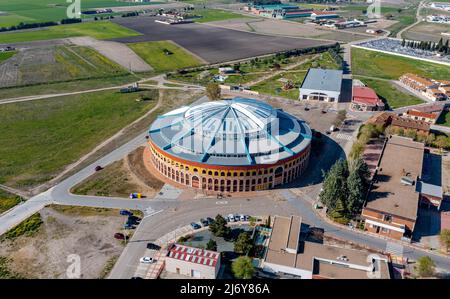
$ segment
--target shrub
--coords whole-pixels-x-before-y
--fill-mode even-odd
[[[250,257],[242,256],[238,258],[232,263],[232,271],[235,277],[239,279],[251,279],[253,276],[255,271],[254,267],[252,263],[252,259]]]
[[[43,222],[41,218],[39,213],[36,213],[24,221],[7,232],[5,236],[9,239],[14,239],[20,236],[25,235],[31,235],[38,231],[39,228]]]

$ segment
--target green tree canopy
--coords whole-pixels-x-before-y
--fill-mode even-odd
[[[243,233],[240,233],[237,239],[234,244],[234,251],[238,253],[245,254],[249,252],[252,248],[253,246],[253,242],[251,238],[250,237],[249,233],[245,232],[241,232]]]
[[[219,213],[216,217],[214,222],[209,225],[209,229],[213,234],[215,236],[219,237],[223,237],[228,236],[231,230],[230,229],[227,225],[227,222],[224,217],[222,217]]]
[[[433,260],[428,256],[423,256],[417,260],[417,268],[418,274],[422,277],[429,277],[434,275],[435,271],[435,264]]]
[[[239,279],[251,279],[253,276],[255,271],[254,267],[252,263],[252,259],[246,256],[242,256],[238,258],[232,263],[232,271],[235,277]]]
[[[213,251],[217,251],[217,242],[211,239],[207,242],[206,247],[206,249],[209,250]]]

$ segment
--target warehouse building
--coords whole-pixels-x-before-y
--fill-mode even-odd
[[[341,93],[342,79],[343,74],[342,70],[336,70],[324,69],[310,68],[307,73],[303,82],[300,88],[300,93],[299,100],[310,100],[330,102],[339,102]]]
[[[151,172],[157,171],[163,176],[179,185],[209,192],[242,192],[269,189],[292,181],[300,176],[308,166],[312,137],[311,130],[305,122],[281,110],[255,99],[233,98],[235,99],[209,102],[190,107],[182,107],[158,117],[150,127],[148,145],[144,153],[144,163]]]

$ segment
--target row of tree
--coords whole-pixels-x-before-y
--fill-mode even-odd
[[[446,55],[450,54],[449,39],[448,41],[447,39],[445,43],[441,37],[438,43],[437,43],[430,41],[406,41],[404,38],[401,43],[402,47],[407,47],[415,49],[419,49],[429,51],[435,51]]]
[[[8,27],[2,27],[0,28],[0,32],[13,31],[17,30],[30,29],[36,28],[47,27],[55,26],[61,24],[65,24],[78,23],[82,21],[81,19],[77,18],[68,18],[70,19],[65,18],[67,19],[63,19],[59,22],[51,21],[46,22],[26,23],[22,22],[17,25],[15,25]]]
[[[327,208],[327,213],[330,217],[339,222],[346,223],[354,215],[360,212],[364,202],[366,194],[368,190],[370,181],[369,182],[370,173],[367,164],[360,158],[350,161],[350,166],[347,161],[342,159],[338,160],[324,176],[323,188],[319,196],[320,200]]]

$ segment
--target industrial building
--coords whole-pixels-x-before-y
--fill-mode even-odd
[[[310,68],[307,73],[303,82],[300,88],[300,93],[299,100],[313,100],[329,102],[339,102],[340,98],[342,82],[342,76],[343,74],[342,70],[318,69]]]
[[[221,260],[220,253],[179,244],[173,244],[169,249],[166,257],[165,258],[165,271],[189,277],[200,279],[216,279],[220,269]]]
[[[367,279],[371,278],[386,279],[390,278],[389,262],[388,257],[380,254],[371,256],[368,252],[357,250],[338,247],[321,243],[317,241],[308,240],[308,233],[302,230],[302,219],[297,216],[285,217],[279,216],[275,216],[273,220],[272,228],[262,266],[263,271],[280,275],[292,275],[298,278],[305,279]]]
[[[339,18],[339,15],[336,13],[328,11],[312,11],[310,17],[311,19],[316,21],[321,20],[330,19]]]
[[[269,189],[294,180],[304,172],[308,165],[312,137],[311,130],[305,122],[281,110],[255,99],[235,98],[234,99],[209,102],[190,107],[182,107],[158,117],[150,127],[148,145],[144,153],[144,163],[150,171],[156,170],[162,175],[177,184],[205,191],[220,192],[239,192]]]
[[[285,19],[305,17],[310,17],[313,10],[311,9],[303,9],[295,5],[281,4],[270,4],[266,5],[249,5],[244,7],[244,10],[263,17],[279,19]]]

